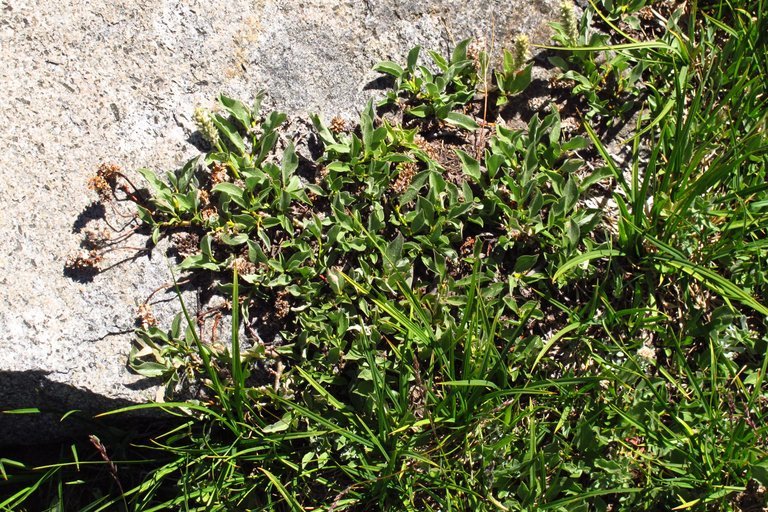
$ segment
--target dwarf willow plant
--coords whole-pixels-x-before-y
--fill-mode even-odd
[[[457,45],[449,60],[434,51],[429,52],[432,62],[439,72],[435,73],[428,66],[418,65],[420,47],[415,47],[409,52],[405,69],[395,62],[385,61],[378,64],[373,68],[395,77],[395,87],[379,105],[397,104],[401,94],[407,95],[408,106],[404,113],[419,118],[433,117],[467,129],[477,128],[477,123],[471,118],[454,110],[467,104],[475,96],[481,60],[487,63],[487,55],[479,54],[473,59],[468,57],[467,52],[470,40],[465,40]]]
[[[187,237],[199,237],[199,248],[182,261],[178,269],[219,271],[238,267],[247,301],[243,305],[244,318],[249,319],[253,308],[269,309],[268,326],[251,326],[278,334],[283,353],[299,360],[318,358],[331,366],[347,351],[349,342],[344,334],[351,325],[360,324],[369,307],[342,276],[346,274],[357,283],[389,290],[394,299],[400,295],[391,281],[398,272],[407,272],[409,285],[419,293],[456,305],[463,303],[474,243],[484,244],[483,282],[496,283],[485,293],[494,305],[516,314],[519,306],[512,290],[536,281],[539,269],[560,265],[582,247],[582,240],[599,223],[599,212],[577,207],[578,199],[590,182],[576,176],[583,163],[574,153],[588,146],[585,137],[563,138],[557,112],[532,119],[526,132],[509,130],[500,125],[484,149],[466,142],[478,123],[455,123],[463,114],[439,111],[446,105],[462,105],[474,97],[477,79],[466,56],[467,40],[457,47],[450,61],[430,53],[444,73],[435,76],[416,66],[417,49],[410,53],[404,70],[388,62],[378,67],[396,75],[401,89],[436,108],[430,115],[454,125],[453,136],[466,141],[438,155],[438,141],[427,141],[418,131],[379,120],[371,103],[364,109],[355,132],[331,131],[317,115],[311,119],[326,152],[318,161],[301,168],[292,141],[274,155],[275,129],[285,116],[273,113],[260,122],[258,103],[252,108],[223,96],[220,103],[230,117],[212,117],[218,132],[215,150],[193,160],[163,183],[149,170],[141,170],[153,189],[153,195],[140,209],[141,219],[152,227],[155,239],[163,229],[182,229]],[[178,374],[179,361],[158,347],[167,345],[168,335],[144,330],[132,365],[139,372]],[[471,92],[437,107],[434,96],[422,95],[422,88],[433,90],[413,74],[418,68],[420,77]],[[407,107],[405,112],[418,118],[428,112]],[[387,262],[374,248],[386,246]],[[177,321],[170,338],[180,335]],[[152,353],[152,361],[141,360]]]

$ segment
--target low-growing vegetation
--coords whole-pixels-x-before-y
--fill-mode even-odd
[[[68,447],[53,464],[37,468],[8,458],[0,461],[8,495],[1,507],[17,510],[525,510],[765,510],[768,479],[765,372],[768,365],[766,286],[768,190],[766,5],[761,1],[601,0],[579,13],[565,2],[552,40],[532,61],[526,36],[501,52],[464,40],[448,56],[413,48],[404,63],[380,62],[375,68],[393,80],[382,101],[365,106],[358,123],[312,115],[313,135],[288,142],[279,134],[286,115],[262,112],[260,94],[252,106],[221,95],[218,114],[201,108],[194,115],[209,150],[166,177],[141,169],[149,189],[136,189],[115,166],[103,166],[90,184],[104,200],[130,199],[153,242],[170,239],[184,276],[215,284],[228,301],[208,311],[192,312],[184,305],[171,326],[157,326],[146,303],[129,363],[136,372],[164,383],[164,401],[120,410],[162,409],[177,417],[173,428],[146,439],[90,440],[91,449]],[[100,261],[99,245],[90,240],[90,251],[68,262],[70,269],[90,269]],[[214,314],[232,318],[202,330],[197,319]]]

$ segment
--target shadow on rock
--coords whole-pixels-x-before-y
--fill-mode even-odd
[[[90,433],[107,431],[119,427],[122,431],[132,424],[141,431],[158,430],[167,423],[169,417],[158,409],[149,409],[99,418],[94,417],[99,414],[134,404],[126,400],[112,399],[69,385],[50,380],[48,371],[0,371],[0,431],[0,447],[24,446],[78,439]]]
[[[91,203],[79,214],[74,223],[72,233],[81,233],[91,221],[103,219],[106,217],[106,209],[103,203],[96,201]]]
[[[370,81],[364,85],[363,90],[376,90],[383,91],[393,89],[395,85],[394,77],[389,76],[385,75],[377,78]]]

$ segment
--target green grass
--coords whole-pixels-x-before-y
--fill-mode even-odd
[[[223,114],[196,113],[212,150],[164,179],[143,169],[152,195],[133,194],[141,221],[157,239],[173,233],[178,246],[193,239],[195,248],[178,266],[183,272],[218,274],[231,301],[232,330],[225,348],[202,336],[186,307],[168,329],[147,325],[139,331],[130,363],[136,372],[165,381],[168,400],[113,412],[159,407],[174,416],[174,428],[140,439],[126,432],[101,439],[115,473],[95,446],[72,444],[41,467],[20,460],[0,459],[5,497],[0,507],[10,510],[745,510],[765,506],[768,473],[765,374],[768,364],[766,285],[768,193],[766,4],[761,0],[687,2],[684,10],[642,0],[603,0],[591,5],[577,25],[566,15],[555,24],[555,45],[542,54],[553,66],[553,106],[530,117],[522,131],[502,123],[533,91],[529,64],[508,52],[500,70],[490,70],[495,57],[464,42],[448,57],[413,49],[404,65],[385,61],[376,68],[393,77],[394,87],[378,107],[369,104],[352,130],[312,117],[324,154],[314,162],[300,161],[293,142],[281,147],[276,133],[285,115],[260,113],[260,96],[252,107],[222,96]],[[103,170],[103,197],[120,190],[120,177]],[[177,391],[190,380],[204,383],[205,390],[190,398]],[[633,128],[619,145],[611,130],[627,123]],[[564,128],[572,119],[579,122],[574,134]]]

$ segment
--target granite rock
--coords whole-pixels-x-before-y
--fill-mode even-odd
[[[548,22],[556,16],[556,0],[470,0],[458,3],[452,0],[210,0],[206,1],[0,0],[0,192],[2,248],[0,256],[0,410],[37,406],[52,414],[27,416],[0,414],[0,444],[35,443],[73,432],[56,421],[57,415],[74,408],[89,414],[114,406],[154,398],[156,384],[131,373],[126,366],[138,304],[170,281],[169,265],[161,249],[147,254],[114,251],[101,266],[108,269],[86,280],[65,274],[65,261],[79,250],[83,230],[96,225],[100,212],[85,184],[101,162],[116,162],[129,171],[141,167],[170,170],[198,153],[191,138],[195,128],[191,118],[196,105],[211,107],[219,92],[249,101],[259,89],[267,90],[267,106],[289,113],[295,120],[315,111],[327,119],[336,115],[354,121],[368,98],[382,94],[375,85],[380,75],[370,69],[380,59],[402,60],[413,45],[444,52],[466,37],[479,37],[498,50],[519,33],[527,33],[534,42],[548,42]],[[172,292],[159,292],[154,312],[163,323],[177,308]],[[147,240],[135,234],[124,245],[142,248]]]

